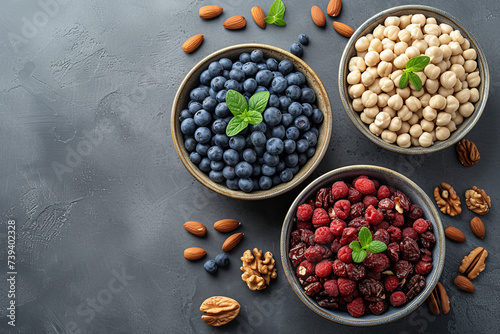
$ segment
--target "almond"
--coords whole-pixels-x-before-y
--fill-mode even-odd
[[[460,242],[464,242],[466,239],[465,235],[458,229],[452,226],[448,226],[445,230],[445,236],[451,240],[453,241]]]
[[[265,28],[266,26],[265,18],[266,16],[264,12],[261,7],[257,6],[253,6],[255,7],[252,7],[251,12],[253,18],[256,24],[262,28]]]
[[[244,17],[242,16],[233,16],[229,18],[223,23],[224,28],[231,30],[235,30],[244,28],[246,24],[246,21]]]
[[[197,49],[199,47],[203,40],[204,36],[203,34],[199,34],[194,36],[193,36],[187,40],[186,40],[182,46],[182,49],[187,53],[191,53]]]
[[[225,252],[229,251],[235,247],[242,239],[244,235],[243,233],[237,233],[228,237],[224,243],[222,247],[222,250]]]
[[[207,6],[204,6],[199,9],[199,16],[204,19],[209,19],[214,18],[218,16],[223,12],[223,8],[219,6],[211,5]]]
[[[219,232],[223,232],[223,233],[232,231],[239,227],[241,223],[233,219],[224,219],[218,221],[214,223],[214,229],[218,231]]]
[[[484,225],[482,221],[479,217],[475,217],[471,220],[470,225],[472,230],[475,235],[480,238],[484,238],[485,234],[485,229]]]
[[[188,260],[193,261],[198,260],[202,258],[206,255],[207,252],[202,248],[196,247],[190,247],[192,248],[187,248],[184,252],[184,257]]]
[[[311,15],[312,19],[316,25],[322,27],[326,25],[326,18],[324,13],[318,6],[314,5],[311,9]]]
[[[342,3],[341,0],[330,0],[330,1],[327,7],[327,14],[330,16],[334,17],[338,16],[340,12],[342,7]]]
[[[454,282],[461,290],[472,293],[475,292],[475,288],[473,284],[469,279],[464,276],[460,275],[459,275],[455,278]]]
[[[205,235],[207,231],[206,227],[202,224],[198,222],[194,221],[189,221],[184,224],[184,228],[190,233],[197,236],[201,236],[200,237]]]
[[[351,38],[350,37],[353,35],[354,31],[352,28],[345,24],[341,22],[333,22],[333,28],[340,34],[345,37]]]

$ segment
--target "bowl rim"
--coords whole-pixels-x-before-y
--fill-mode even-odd
[[[398,153],[407,154],[422,154],[433,153],[447,148],[453,145],[463,138],[474,126],[478,121],[484,110],[488,99],[490,84],[490,77],[488,64],[483,50],[474,36],[457,18],[443,10],[433,7],[421,5],[404,5],[390,8],[382,11],[366,20],[354,33],[348,42],[344,49],[339,66],[338,86],[341,99],[344,109],[352,122],[361,133],[371,141],[382,148]],[[480,99],[475,105],[475,110],[473,114],[461,124],[462,128],[456,130],[453,138],[453,132],[449,139],[442,141],[438,141],[434,144],[428,147],[414,147],[404,148],[397,145],[388,143],[370,132],[366,124],[361,121],[359,117],[359,113],[353,110],[347,91],[347,84],[345,81],[347,76],[346,65],[348,61],[347,58],[358,38],[365,35],[368,27],[372,25],[375,21],[382,20],[396,12],[405,11],[411,11],[428,12],[423,14],[427,14],[437,15],[436,19],[443,18],[451,23],[462,32],[476,50],[478,63],[478,68],[481,75],[481,85],[477,87],[480,92]]]
[[[330,99],[327,90],[317,74],[307,63],[298,57],[287,51],[277,47],[265,44],[257,43],[244,43],[225,47],[214,52],[205,57],[196,64],[188,73],[184,78],[176,93],[172,106],[170,124],[172,140],[178,156],[185,167],[191,175],[207,188],[218,193],[231,198],[246,200],[261,200],[270,198],[281,195],[296,187],[301,183],[308,178],[321,162],[329,146],[330,141],[333,129],[333,113]],[[274,186],[267,190],[259,190],[248,193],[242,191],[229,189],[224,185],[218,184],[209,179],[207,175],[200,170],[189,160],[184,147],[180,142],[176,130],[179,126],[177,125],[178,121],[176,116],[179,109],[181,93],[190,85],[191,78],[195,72],[204,66],[208,66],[208,62],[222,57],[228,52],[234,51],[239,49],[260,49],[264,51],[273,52],[280,54],[285,58],[294,62],[294,67],[300,71],[309,73],[312,79],[310,85],[315,85],[317,90],[321,93],[321,98],[325,106],[323,111],[324,119],[320,126],[325,125],[323,130],[324,134],[319,133],[324,139],[321,146],[319,140],[316,149],[315,155],[309,159],[307,163],[301,168],[291,181]],[[304,171],[300,177],[296,177]]]
[[[375,326],[389,323],[408,315],[419,307],[428,297],[436,285],[442,273],[444,266],[446,251],[446,245],[443,226],[438,211],[433,203],[424,191],[412,180],[396,171],[383,167],[372,165],[352,165],[334,169],[322,175],[313,181],[305,188],[304,188],[291,205],[285,217],[281,231],[280,242],[280,254],[283,270],[292,289],[302,302],[311,310],[324,318],[344,325],[348,325],[358,327]],[[296,209],[306,198],[306,194],[320,185],[328,179],[346,173],[354,173],[364,174],[364,172],[375,173],[380,173],[389,177],[389,176],[408,184],[422,199],[432,214],[432,218],[434,222],[435,234],[439,239],[439,250],[433,273],[431,277],[426,277],[426,285],[423,291],[407,305],[398,312],[375,319],[363,320],[363,318],[348,318],[331,314],[334,310],[330,311],[322,308],[309,297],[305,293],[303,289],[297,289],[293,281],[297,279],[291,266],[287,250],[289,240],[288,236],[291,232],[292,219]],[[350,316],[348,312],[345,316]]]

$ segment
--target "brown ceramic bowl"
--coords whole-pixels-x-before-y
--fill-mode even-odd
[[[211,190],[228,197],[246,200],[262,200],[280,195],[296,187],[310,175],[322,160],[330,141],[332,129],[332,113],[330,101],[326,90],[318,76],[304,61],[290,53],[279,48],[262,44],[241,44],[224,48],[211,54],[198,63],[185,77],[178,90],[173,103],[171,115],[171,128],[172,138],[178,155],[187,170],[200,182]],[[206,70],[211,62],[223,58],[228,58],[235,61],[241,53],[250,52],[256,49],[262,50],[265,58],[273,57],[280,61],[284,59],[291,60],[296,70],[301,72],[305,75],[307,84],[315,93],[317,98],[316,105],[323,113],[324,119],[319,128],[319,135],[315,153],[293,178],[290,182],[280,184],[267,190],[259,190],[248,193],[240,191],[231,190],[224,185],[214,182],[194,164],[190,161],[188,153],[184,146],[183,136],[180,130],[180,123],[178,119],[180,112],[188,106],[190,91],[198,86],[201,73]]]

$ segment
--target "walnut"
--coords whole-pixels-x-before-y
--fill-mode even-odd
[[[438,206],[443,213],[452,216],[452,217],[458,215],[462,212],[460,199],[456,193],[452,186],[442,181],[441,185],[442,191],[441,191],[439,186],[434,189],[434,197]]]
[[[250,290],[263,290],[270,284],[270,280],[276,278],[277,274],[275,266],[275,261],[271,252],[266,252],[264,255],[264,260],[262,260],[262,250],[255,248],[253,250],[253,256],[250,250],[245,251],[241,259],[243,263],[240,269],[243,271],[242,280],[246,282]]]
[[[476,145],[472,142],[463,138],[456,146],[456,150],[458,155],[459,160],[463,165],[468,167],[473,165],[477,163],[480,159],[480,155]]]
[[[240,304],[235,300],[231,298],[220,296],[215,296],[205,300],[200,307],[200,311],[204,312],[201,319],[211,326],[219,326],[227,324],[238,316],[240,309]]]
[[[472,189],[467,190],[465,194],[466,199],[466,203],[468,208],[477,214],[482,215],[488,213],[491,206],[491,202],[490,197],[486,195],[485,191],[474,186],[473,185]]]

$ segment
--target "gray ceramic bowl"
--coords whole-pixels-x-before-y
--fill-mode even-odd
[[[362,133],[369,139],[376,144],[388,150],[405,154],[423,154],[436,152],[446,148],[456,143],[464,137],[473,127],[479,119],[485,107],[488,97],[490,82],[489,70],[484,53],[474,36],[454,17],[442,10],[431,7],[418,5],[406,5],[387,9],[368,19],[358,28],[350,39],[345,48],[341,60],[339,70],[339,88],[342,102],[345,110],[351,120],[358,129]],[[359,113],[352,108],[352,99],[349,97],[347,80],[349,59],[353,57],[356,53],[354,45],[359,38],[373,31],[376,26],[383,23],[388,16],[400,16],[411,14],[423,14],[427,17],[434,17],[440,23],[445,23],[461,31],[463,36],[467,38],[470,42],[472,47],[477,51],[477,56],[478,67],[481,78],[481,84],[478,88],[480,95],[480,99],[475,105],[475,112],[461,124],[457,128],[446,141],[438,141],[433,145],[427,148],[421,147],[415,147],[403,148],[395,144],[387,143],[378,136],[371,133],[367,125],[361,121]]]
[[[429,198],[419,186],[403,175],[386,168],[367,165],[354,165],[336,169],[325,174],[315,180],[300,193],[291,206],[285,218],[283,225],[280,242],[281,258],[284,271],[294,291],[302,302],[314,312],[327,319],[342,324],[354,326],[371,326],[389,323],[409,314],[425,301],[436,285],[442,272],[445,259],[445,237],[441,221],[437,210]],[[313,198],[320,188],[331,186],[334,182],[342,180],[350,181],[360,175],[365,175],[400,190],[408,196],[411,202],[420,206],[423,211],[423,217],[431,221],[433,225],[436,243],[433,249],[433,269],[426,277],[427,284],[424,290],[412,300],[402,307],[391,307],[381,315],[368,315],[358,318],[353,317],[347,312],[326,309],[322,308],[310,297],[306,295],[295,273],[294,267],[288,257],[290,246],[290,236],[294,228],[293,218],[299,205],[305,203],[308,199]]]
[[[262,44],[253,44],[249,43],[227,47],[213,53],[202,60],[188,73],[178,89],[171,111],[171,129],[172,137],[177,153],[185,167],[197,180],[210,189],[228,197],[246,200],[261,200],[280,195],[296,187],[310,175],[322,160],[330,141],[332,129],[332,111],[330,101],[326,90],[321,81],[314,71],[301,59],[286,51],[276,47]],[[315,153],[293,178],[290,182],[280,184],[267,190],[260,190],[247,193],[240,191],[231,190],[223,184],[215,183],[195,165],[190,161],[188,152],[185,148],[178,118],[181,111],[187,107],[189,100],[189,94],[191,90],[199,85],[199,77],[202,72],[207,69],[211,62],[222,58],[237,59],[242,52],[250,52],[256,49],[262,50],[266,58],[273,57],[279,60],[288,59],[292,61],[296,69],[305,75],[308,86],[315,92],[317,99],[316,104],[323,113],[324,119],[319,129],[319,135]]]

